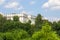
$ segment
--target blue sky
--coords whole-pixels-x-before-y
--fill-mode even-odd
[[[36,15],[40,13],[40,14],[46,18],[51,21],[58,21],[60,18],[60,0],[0,0],[0,12],[5,13],[3,14],[16,13],[25,12],[32,15]]]

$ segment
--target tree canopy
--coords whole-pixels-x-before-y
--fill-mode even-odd
[[[42,15],[38,14],[35,20],[35,24],[31,24],[31,23],[30,19],[29,21],[25,23],[21,23],[19,20],[19,17],[18,16],[14,16],[13,19],[14,20],[7,20],[5,16],[4,18],[4,16],[0,14],[0,40],[60,40],[60,21],[56,22],[51,22],[48,20],[43,20],[42,17],[43,19]]]

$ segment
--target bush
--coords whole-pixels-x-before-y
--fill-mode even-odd
[[[42,29],[40,31],[36,32],[32,35],[32,38],[35,40],[60,40],[57,34],[55,34],[57,33],[51,30],[51,26],[48,25],[50,24],[44,24],[42,27]]]

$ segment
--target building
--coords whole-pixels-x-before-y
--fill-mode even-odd
[[[31,20],[31,24],[34,24],[35,22],[35,16],[31,15],[27,15],[26,13],[23,13],[17,14],[14,13],[12,14],[3,15],[7,18],[7,20],[11,19],[12,21],[14,16],[18,16],[19,17],[19,21],[23,23],[25,23],[29,21],[30,20]]]

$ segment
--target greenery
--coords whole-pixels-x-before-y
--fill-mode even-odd
[[[17,16],[15,16],[14,15],[13,20],[7,20],[6,17],[2,17],[4,16],[0,14],[0,40],[60,40],[60,21],[56,22],[53,22],[53,23],[47,20],[43,20],[41,15],[39,13],[35,19],[35,24],[31,24],[31,20],[29,20],[29,21],[25,23],[21,23],[19,20],[19,17]]]

